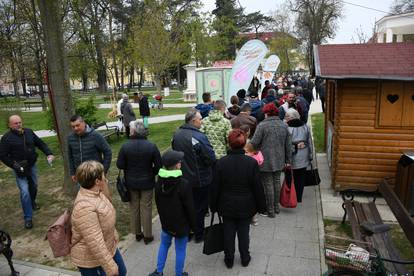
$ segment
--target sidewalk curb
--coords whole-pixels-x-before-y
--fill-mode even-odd
[[[13,259],[13,264],[15,265],[19,265],[34,268],[48,271],[60,273],[60,274],[73,275],[79,276],[80,274],[79,272],[70,270],[63,269],[45,265],[29,262],[16,259]],[[2,260],[1,259],[0,264],[4,265],[3,264],[8,267],[8,263]],[[16,270],[18,270],[17,267]]]

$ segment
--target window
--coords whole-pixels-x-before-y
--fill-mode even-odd
[[[414,127],[414,82],[392,81],[383,81],[381,85],[379,101],[378,122],[378,127]]]

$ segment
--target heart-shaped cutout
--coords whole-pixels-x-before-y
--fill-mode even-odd
[[[392,104],[394,104],[397,100],[398,102],[399,96],[396,94],[390,94],[388,95],[387,96],[387,100]]]

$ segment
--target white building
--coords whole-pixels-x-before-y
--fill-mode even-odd
[[[386,16],[382,18],[376,22],[377,38],[377,43],[383,43],[414,41],[414,12],[401,14]]]

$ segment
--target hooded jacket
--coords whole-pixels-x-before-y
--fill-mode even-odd
[[[46,144],[30,129],[24,128],[22,132],[15,130],[11,129],[1,138],[0,147],[0,158],[3,163],[7,166],[13,169],[18,173],[21,173],[16,170],[15,162],[26,160],[28,167],[32,167],[37,160],[38,155],[36,152],[35,147],[37,147],[46,155],[51,155],[52,153]]]
[[[288,126],[288,130],[291,135],[292,143],[292,169],[296,169],[305,168],[310,165],[310,162],[313,158],[313,144],[311,135],[308,126],[299,119],[294,119],[287,122]],[[304,142],[304,148],[299,148],[297,144]]]
[[[68,137],[68,147],[70,170],[70,175],[75,175],[76,169],[82,162],[90,160],[94,160],[102,163],[106,174],[109,169],[110,165],[112,156],[111,148],[103,136],[92,128],[87,126],[84,134],[80,136],[74,133],[70,134]]]
[[[129,126],[129,123],[132,121],[136,120],[136,117],[132,106],[128,101],[126,98],[121,104],[120,111],[121,109],[121,113],[123,116],[123,122],[124,126]]]
[[[208,116],[210,111],[213,110],[213,104],[211,103],[202,103],[195,106],[195,108],[200,111],[200,113],[203,119]]]
[[[160,169],[157,182],[155,188],[155,199],[163,231],[175,237],[181,237],[188,236],[191,230],[195,230],[195,212],[192,194],[192,189],[188,182],[183,178],[181,170],[170,170]]]
[[[175,150],[184,152],[184,158],[182,161],[182,167],[183,177],[189,182],[192,187],[204,187],[210,185],[212,178],[212,167],[216,160],[214,151],[206,135],[191,124],[184,124],[174,134],[172,141],[172,149]]]
[[[231,124],[229,120],[224,117],[222,112],[218,110],[213,110],[209,112],[209,116],[203,119],[203,123],[201,129],[202,132],[205,133],[209,141],[213,148],[215,153],[216,159],[219,159],[227,154],[227,139],[228,135],[231,130]]]

